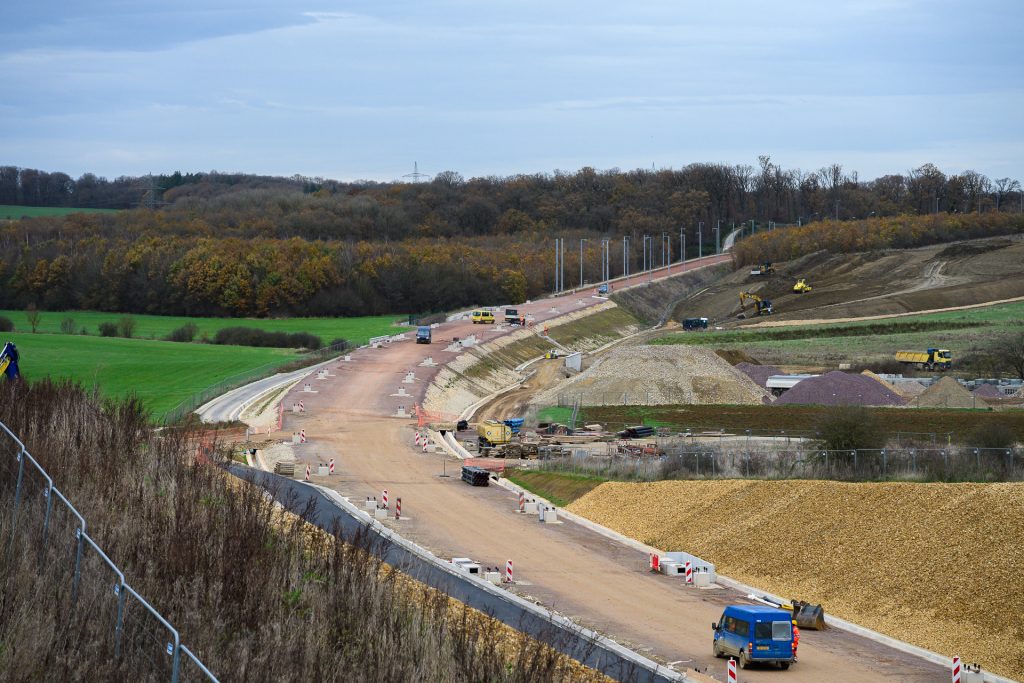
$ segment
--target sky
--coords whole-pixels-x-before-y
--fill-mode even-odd
[[[1024,179],[1024,3],[1019,0],[794,0],[644,1],[464,0],[393,1],[179,0],[173,3],[143,0],[6,1],[0,9],[0,164],[110,177],[205,170],[391,181],[418,169],[429,176],[450,169],[468,177],[598,169],[678,168],[697,161],[755,165],[760,154],[783,167],[812,171],[836,162],[864,180],[933,163],[948,174],[973,169],[994,178]]]

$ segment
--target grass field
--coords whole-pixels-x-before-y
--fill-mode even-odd
[[[347,318],[296,318],[268,319],[210,318],[131,314],[136,324],[134,337],[142,339],[161,339],[177,328],[189,322],[195,323],[199,329],[199,336],[206,334],[211,337],[221,328],[238,326],[253,327],[268,331],[307,332],[319,336],[325,345],[338,338],[343,338],[356,345],[365,344],[370,337],[400,332],[392,325],[402,317],[396,315]],[[92,311],[67,311],[61,312],[41,311],[39,332],[59,333],[62,321],[67,318],[74,320],[76,333],[84,328],[89,335],[98,335],[98,325],[103,322],[116,322],[126,314]],[[0,315],[7,317],[13,322],[17,331],[26,332],[30,330],[25,311],[0,310]]]
[[[54,378],[70,378],[90,387],[96,386],[104,397],[121,397],[133,392],[149,407],[156,419],[197,392],[230,377],[272,364],[283,364],[296,358],[297,354],[290,350],[177,343],[146,340],[70,335],[6,333],[1,337],[16,344],[21,356],[20,365],[23,376],[29,381],[49,375]]]
[[[667,426],[678,430],[715,431],[722,429],[729,433],[742,434],[749,428],[754,435],[776,435],[783,432],[793,435],[814,432],[815,426],[832,409],[819,406],[666,405],[662,406],[620,406],[586,407],[581,410],[581,419],[588,423],[599,422],[612,431],[630,425]],[[1004,425],[1014,430],[1020,440],[1024,441],[1024,411],[991,412],[980,410],[881,408],[867,408],[890,434],[936,434],[937,439],[945,444],[947,434],[953,443],[967,442],[975,431],[991,425]]]
[[[74,213],[116,213],[120,210],[114,209],[82,208],[48,207],[40,207],[9,205],[0,205],[0,220],[15,220],[25,217],[58,216],[68,215]]]
[[[891,363],[894,351],[901,349],[922,350],[936,346],[952,349],[955,369],[972,354],[984,353],[995,341],[1016,334],[1024,334],[1024,301],[995,306],[934,314],[904,316],[897,318],[857,323],[837,323],[818,326],[792,326],[745,330],[675,333],[653,340],[654,344],[690,344],[742,349],[763,363],[815,367],[835,367],[838,363],[869,364]],[[986,368],[968,366],[962,366],[967,372],[984,372]]]
[[[509,470],[505,474],[507,479],[529,491],[548,500],[556,506],[563,508],[608,480],[600,477],[552,472]]]

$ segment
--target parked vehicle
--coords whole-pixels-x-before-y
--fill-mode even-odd
[[[610,289],[608,284],[600,284],[596,292],[600,295],[606,295],[609,293]]]
[[[707,329],[708,325],[708,318],[688,318],[683,320],[683,330],[690,330]]]
[[[895,355],[895,359],[902,363],[910,365],[916,365],[921,369],[933,370],[934,369],[947,370],[951,368],[952,364],[952,359],[951,352],[945,349],[929,348],[926,352],[904,351],[897,351]]]
[[[493,312],[486,310],[477,310],[472,312],[471,320],[473,324],[494,324],[495,320]]]
[[[762,606],[732,605],[726,607],[719,621],[711,625],[714,631],[713,650],[716,657],[731,656],[738,657],[740,668],[747,669],[752,662],[777,664],[783,669],[787,669],[794,662],[792,616],[791,612],[773,607]]]
[[[416,334],[416,344],[430,344],[431,342],[432,335],[430,326],[418,326]]]
[[[522,317],[519,313],[516,308],[506,308],[504,312],[504,321],[509,324],[514,325],[519,325],[522,321]]]

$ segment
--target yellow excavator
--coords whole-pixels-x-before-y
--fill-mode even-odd
[[[758,295],[751,292],[744,291],[740,293],[739,297],[741,310],[745,308],[747,300],[752,301],[755,305],[756,315],[770,315],[773,311],[771,301],[764,299]],[[740,317],[745,317],[745,312],[741,312]]]
[[[802,278],[797,281],[793,287],[793,291],[796,293],[806,293],[812,291],[812,287],[806,283],[805,279]]]

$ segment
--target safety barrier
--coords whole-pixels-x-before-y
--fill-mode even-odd
[[[109,595],[116,601],[116,619],[111,626],[114,660],[120,660],[131,655],[134,659],[149,662],[154,669],[166,672],[172,683],[177,683],[183,674],[196,671],[206,680],[217,682],[218,678],[180,640],[180,633],[149,602],[126,581],[125,575],[88,533],[86,520],[63,493],[54,485],[53,479],[5,424],[0,421],[0,429],[13,444],[17,474],[13,492],[13,510],[7,552],[11,554],[20,535],[22,543],[32,543],[29,527],[42,532],[37,538],[40,562],[46,560],[46,550],[59,547],[67,541],[57,529],[59,515],[72,523],[66,528],[73,533],[74,542],[66,545],[73,550],[73,569],[70,584],[70,617],[76,607],[86,566],[97,567],[107,575],[104,581],[113,580]],[[23,512],[30,515],[34,512],[40,516],[35,525],[19,519]],[[39,503],[29,498],[38,493],[45,502]],[[0,472],[12,473],[8,468],[9,462],[4,462]],[[126,653],[123,646],[126,639],[133,652]],[[183,661],[188,665],[189,671],[183,671]],[[10,482],[0,482],[6,489]],[[9,453],[1,456],[5,461]]]

